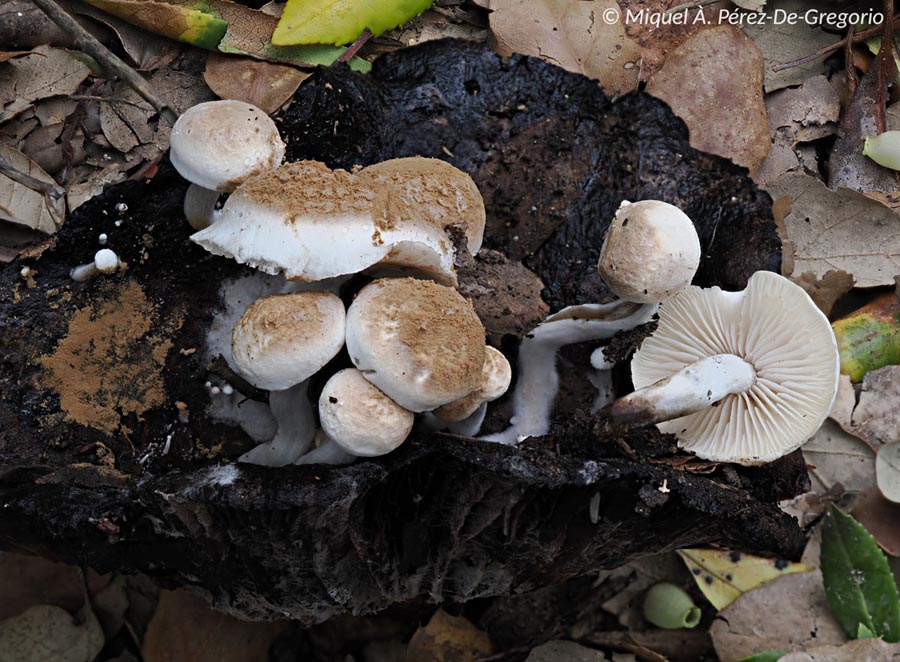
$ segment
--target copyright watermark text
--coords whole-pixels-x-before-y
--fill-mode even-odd
[[[752,12],[733,9],[721,9],[714,16],[689,7],[676,12],[652,11],[648,9],[628,9],[623,13],[614,8],[607,8],[601,15],[606,24],[617,24],[623,18],[626,25],[640,25],[658,28],[665,26],[680,26],[702,24],[763,25],[795,25],[828,26],[839,30],[858,25],[874,26],[883,24],[884,14],[873,9],[852,12],[825,11],[818,9],[809,9],[805,11],[789,11],[782,9],[766,12]]]

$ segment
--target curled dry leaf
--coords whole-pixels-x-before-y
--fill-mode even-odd
[[[741,596],[721,612],[710,628],[710,634],[716,651],[722,662],[733,662],[763,650],[805,650],[815,645],[844,643],[847,639],[839,623],[831,613],[827,603],[820,571],[787,575],[770,582]]]
[[[181,51],[180,45],[170,39],[152,33],[137,27],[111,14],[99,10],[88,5],[76,5],[76,10],[78,14],[86,15],[106,26],[115,33],[125,51],[134,63],[139,71],[151,71],[167,66],[178,56]]]
[[[15,223],[49,235],[55,233],[63,223],[65,216],[65,198],[54,199],[0,173],[0,219]],[[6,145],[0,144],[0,157],[17,171],[42,182],[51,187],[57,187],[56,182],[32,160],[22,153]]]
[[[853,289],[854,281],[852,275],[842,271],[829,271],[820,280],[811,272],[805,272],[791,279],[803,288],[825,315],[829,316],[836,301]]]
[[[498,52],[502,55],[518,53],[540,57],[559,66],[597,80],[609,96],[618,96],[638,88],[641,47],[626,35],[625,27],[619,22],[610,24],[601,18],[605,11],[620,11],[615,0],[596,0],[590,3],[579,0],[491,0],[490,26],[496,39]]]
[[[30,106],[36,100],[59,95],[71,95],[87,77],[90,72],[87,66],[75,59],[67,51],[46,46],[40,46],[31,54],[5,62],[0,69],[0,123],[7,121]]]
[[[876,457],[876,476],[878,488],[883,496],[889,501],[895,503],[900,503],[900,441],[884,445],[880,448]]]
[[[869,488],[860,493],[858,501],[853,507],[852,516],[865,527],[884,551],[895,557],[900,556],[900,504],[890,501],[883,496],[879,489]],[[895,472],[894,480],[900,478]]]
[[[667,102],[689,127],[692,147],[728,158],[756,172],[769,152],[771,141],[762,94],[763,72],[763,57],[759,50],[739,28],[727,24],[698,32],[670,54],[662,68],[648,80],[647,92]]]
[[[244,57],[226,56],[213,53],[208,56],[203,77],[210,89],[221,99],[233,99],[248,102],[271,114],[283,105],[292,96],[299,86],[311,74],[290,66],[271,63]]]
[[[897,215],[885,206],[847,189],[832,191],[816,178],[802,172],[791,172],[766,185],[767,191],[776,199],[786,196],[791,196],[791,211],[784,219],[785,228],[794,247],[795,272],[811,271],[817,278],[823,277],[829,270],[840,270],[849,273],[856,279],[856,286],[865,288],[893,284],[895,275],[900,271],[900,238]]]
[[[816,433],[802,448],[803,456],[811,467],[810,473],[814,489],[820,493],[827,491],[838,483],[846,490],[861,490],[873,486],[875,478],[875,455],[869,446],[857,437],[846,432],[838,425],[831,420],[827,420]]]
[[[851,432],[873,445],[893,443],[900,440],[900,376],[900,365],[890,365],[868,373],[863,381],[858,403],[853,411]]]

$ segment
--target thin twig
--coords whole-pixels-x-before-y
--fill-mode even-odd
[[[346,51],[339,56],[336,61],[339,62],[348,62],[374,34],[367,27],[360,36],[348,47]]]
[[[852,97],[859,85],[859,77],[857,74],[853,59],[853,36],[855,32],[854,26],[851,26],[844,40],[845,71],[846,71],[849,89]]]
[[[39,192],[55,201],[61,199],[65,194],[65,190],[53,182],[48,182],[34,177],[17,169],[0,154],[0,173],[22,185],[32,190]]]
[[[124,99],[112,98],[105,97],[94,95],[72,95],[67,98],[77,101],[95,101],[103,103],[107,103],[111,105],[118,104],[128,105],[142,110],[146,110],[146,107],[138,103]]]
[[[844,37],[841,40],[820,49],[814,53],[795,60],[780,64],[774,65],[770,68],[773,72],[777,72],[803,65],[812,62],[833,52],[843,47],[846,41]],[[883,26],[876,26],[853,34],[851,41],[854,44],[878,35],[883,32]],[[894,15],[891,24],[896,21],[900,20],[900,15]]]
[[[93,36],[53,0],[32,0],[36,5],[55,23],[65,32],[72,36],[77,46],[95,59],[108,71],[117,76],[131,87],[143,98],[154,107],[163,119],[172,124],[177,120],[177,114],[169,104],[151,87],[147,81]]]

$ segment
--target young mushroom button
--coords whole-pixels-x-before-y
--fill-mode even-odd
[[[232,100],[221,100],[202,103],[192,107],[179,117],[172,129],[170,159],[179,174],[193,184],[185,197],[185,214],[195,229],[202,229],[212,222],[214,206],[220,192],[232,192],[250,176],[277,168],[284,158],[285,146],[272,119],[262,110],[248,103]]]
[[[677,207],[661,201],[647,200],[634,203],[623,201],[610,225],[602,246],[598,269],[604,280],[612,291],[624,300],[641,303],[656,303],[666,299],[690,284],[699,266],[701,251],[698,235],[691,219]]]
[[[365,287],[350,306],[347,316],[347,349],[354,364],[368,380],[404,408],[414,412],[428,411],[462,398],[480,387],[485,356],[484,329],[471,304],[452,288],[427,281],[406,278],[377,280]]]
[[[285,390],[311,377],[338,353],[344,344],[345,312],[342,301],[331,293],[311,291],[263,297],[253,302],[235,326],[232,335],[232,354],[235,367],[239,374],[256,387],[276,391]]]
[[[436,416],[445,421],[453,422],[462,421],[475,413],[482,404],[498,399],[506,392],[510,385],[512,376],[511,367],[508,361],[500,351],[487,345],[481,380],[479,388],[460,400],[442,406],[433,411]]]
[[[328,438],[352,456],[369,457],[384,455],[399,447],[410,433],[414,420],[413,413],[401,407],[363,377],[359,370],[349,368],[340,371],[331,377],[325,385],[319,399],[319,412],[321,425]]]
[[[677,435],[681,447],[705,459],[750,465],[770,462],[795,450],[817,430],[830,410],[837,392],[840,359],[831,326],[803,289],[775,273],[756,272],[743,292],[726,292],[716,287],[709,289],[691,287],[662,304],[657,332],[645,340],[632,361],[632,379],[638,390],[619,399],[601,412],[612,424],[628,427],[657,423],[660,431]]]

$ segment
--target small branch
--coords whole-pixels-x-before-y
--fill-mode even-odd
[[[811,54],[790,62],[774,65],[770,68],[773,72],[777,72],[803,65],[816,60],[844,47],[846,39],[842,39]],[[878,35],[883,32],[883,26],[877,26],[858,32],[854,33],[851,39],[851,43],[857,43]],[[900,20],[900,15],[894,15],[891,24],[893,27],[893,22]]]
[[[147,81],[101,43],[53,0],[32,0],[54,23],[73,38],[78,47],[90,55],[111,73],[117,76],[131,87],[159,112],[160,116],[172,125],[177,119],[177,114],[167,102],[149,85]]]
[[[65,190],[54,183],[48,182],[34,177],[17,169],[2,156],[0,156],[0,173],[22,185],[30,189],[41,193],[54,201],[61,199],[65,194]]]
[[[347,62],[356,55],[356,54],[362,47],[374,34],[367,27],[363,32],[347,49],[343,54],[336,59],[336,62]]]

